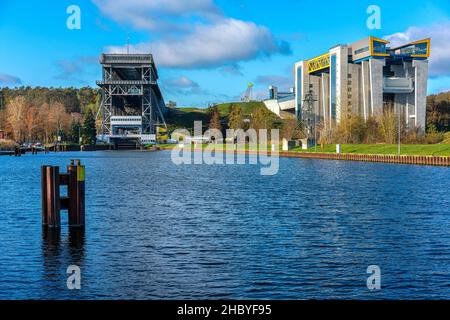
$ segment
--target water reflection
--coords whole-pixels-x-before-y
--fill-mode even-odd
[[[42,245],[44,260],[48,260],[46,259],[56,256],[60,255],[61,234],[61,229],[59,228],[51,228],[43,227],[42,230]]]
[[[44,271],[43,274],[43,278],[46,289],[64,288],[67,275],[66,276],[66,271],[69,265],[76,265],[82,269],[84,264],[85,250],[85,230],[80,228],[69,228],[68,233],[62,236],[61,233],[61,229],[43,228],[42,231],[42,250]]]
[[[85,229],[83,228],[69,228],[68,241],[68,247],[70,256],[74,262],[74,263],[78,262],[81,265],[84,259]]]

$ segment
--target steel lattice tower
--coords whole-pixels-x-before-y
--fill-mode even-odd
[[[141,140],[150,135],[156,135],[156,127],[162,127],[167,128],[164,118],[167,110],[159,87],[157,82],[158,75],[155,63],[151,54],[102,54],[100,58],[100,62],[102,66],[102,81],[97,81],[97,85],[102,89],[102,101],[97,117],[101,117],[102,122],[101,131],[103,139],[110,140],[120,135],[116,132],[118,129],[122,130],[119,138],[136,138],[140,135]],[[126,123],[126,121],[130,121],[130,115],[135,122]],[[130,133],[131,127],[134,131]],[[128,133],[123,134],[124,131]]]

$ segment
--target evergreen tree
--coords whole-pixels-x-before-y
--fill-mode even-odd
[[[69,133],[69,137],[68,138],[69,142],[76,143],[76,144],[80,143],[79,138],[80,138],[81,130],[81,124],[77,121],[72,121]]]
[[[93,115],[92,111],[88,111],[85,116],[84,121],[82,128],[82,144],[89,145],[94,145],[96,142],[96,126],[94,114]]]
[[[228,127],[235,130],[239,129],[243,129],[243,117],[242,108],[239,106],[231,105],[230,110],[228,122]]]
[[[217,106],[216,106],[211,109],[210,123],[209,126],[210,129],[216,129],[220,130],[222,129],[221,124],[220,112],[219,111]]]

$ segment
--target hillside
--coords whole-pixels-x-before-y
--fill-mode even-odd
[[[230,107],[233,106],[240,106],[242,110],[244,117],[249,117],[252,113],[252,112],[258,108],[265,108],[265,106],[263,102],[259,102],[255,101],[253,102],[242,102],[224,103],[217,105],[217,106],[222,117],[226,117],[229,115]]]
[[[205,128],[209,125],[210,116],[209,115],[209,109],[194,108],[190,107],[191,108],[176,108],[170,109],[169,114],[166,118],[167,126],[168,124],[169,131],[179,128],[193,129],[194,121],[202,121]],[[259,108],[265,108],[264,103],[260,102],[236,102],[234,103],[225,103],[217,105],[223,123],[227,123],[231,105],[232,106],[240,106],[242,109],[244,118],[249,118],[254,111]]]

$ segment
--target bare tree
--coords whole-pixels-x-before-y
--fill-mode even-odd
[[[23,123],[26,134],[28,141],[32,141],[35,137],[36,139],[38,129],[41,127],[40,120],[39,111],[36,107],[31,105],[27,109],[25,113],[25,115],[23,119]]]
[[[22,141],[24,128],[23,122],[25,114],[26,106],[26,102],[24,97],[18,96],[13,99],[7,103],[6,108],[6,118],[12,133],[15,141]]]
[[[53,122],[54,122],[51,116],[51,108],[49,104],[48,103],[44,103],[40,106],[39,111],[39,117],[41,122],[44,135],[44,142],[47,143],[49,142],[49,138],[52,133]]]
[[[397,138],[398,132],[397,125],[397,121],[395,113],[392,109],[385,110],[377,116],[379,127],[380,133],[385,143],[391,144],[395,143]]]

